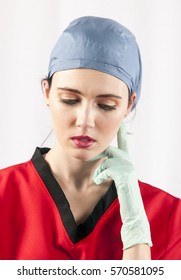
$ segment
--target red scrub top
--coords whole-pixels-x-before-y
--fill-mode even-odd
[[[120,236],[120,230],[122,223],[119,208],[120,207],[114,183],[113,183],[106,194],[99,202],[91,214],[83,224],[77,225],[71,212],[69,204],[61,188],[53,176],[49,167],[44,159],[43,154],[47,152],[49,148],[37,148],[31,160],[25,163],[6,168],[0,171],[0,259],[8,260],[12,259],[31,260],[53,260],[57,259],[66,260],[102,260],[106,259],[115,260],[122,259],[123,246]],[[181,259],[181,200],[159,189],[139,181],[142,197],[146,212],[150,223],[153,246],[151,250],[152,259],[156,260]]]

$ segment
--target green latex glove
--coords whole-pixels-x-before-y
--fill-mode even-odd
[[[140,190],[134,168],[130,160],[128,153],[128,147],[126,138],[127,134],[124,124],[122,124],[118,132],[118,148],[112,147],[108,147],[104,152],[99,155],[96,159],[102,157],[108,157],[102,163],[95,171],[93,178],[93,181],[97,184],[101,184],[106,180],[111,178],[114,180],[117,191],[118,197],[120,204],[120,212],[123,224],[121,230],[121,236],[123,244],[123,249],[126,249],[134,245],[139,244],[147,244],[150,246],[152,246],[149,223],[145,212],[140,192]]]

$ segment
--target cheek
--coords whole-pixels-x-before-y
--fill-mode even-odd
[[[102,135],[105,135],[102,137],[106,137],[107,141],[112,141],[112,140],[116,134],[120,126],[122,121],[123,121],[125,114],[126,113],[119,111],[121,112],[116,112],[112,114],[110,112],[110,116],[109,114],[103,118],[101,120],[99,123],[99,130],[102,131]]]
[[[60,131],[61,134],[62,132],[62,130],[65,131],[64,129],[67,128],[67,125],[70,119],[70,112],[69,114],[59,106],[54,105],[50,105],[50,113],[51,117],[52,125],[55,131],[55,132]]]

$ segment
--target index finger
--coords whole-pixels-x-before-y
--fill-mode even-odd
[[[127,136],[127,132],[126,127],[124,123],[122,123],[117,133],[117,140],[118,148],[128,153],[128,152],[129,148],[128,150]]]

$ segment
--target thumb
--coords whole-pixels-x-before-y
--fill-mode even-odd
[[[88,162],[91,161],[89,162],[94,161],[99,160],[99,159],[107,157],[106,152],[107,151],[105,151],[101,153],[92,158],[87,160]]]

